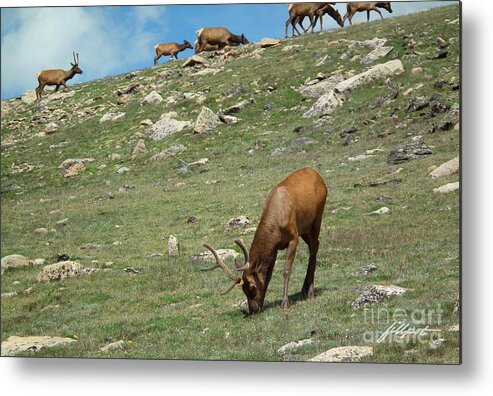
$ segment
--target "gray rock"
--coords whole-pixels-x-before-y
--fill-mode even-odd
[[[195,123],[194,129],[194,133],[199,134],[206,133],[211,131],[217,126],[221,124],[221,121],[217,115],[210,109],[204,106],[203,106],[199,114]]]
[[[309,138],[303,137],[295,139],[291,142],[291,146],[294,148],[301,147],[301,146],[313,144],[318,143],[318,141]]]
[[[157,104],[162,102],[163,100],[162,96],[157,92],[156,91],[152,91],[147,95],[145,97],[141,102],[142,105],[152,105]]]
[[[262,38],[260,42],[261,48],[266,48],[280,45],[281,41],[277,39],[267,38]]]
[[[368,346],[345,346],[341,347],[333,348],[310,359],[308,361],[321,362],[356,362],[360,360],[365,357],[373,356],[373,348]]]
[[[360,62],[363,64],[368,64],[372,63],[381,58],[384,57],[390,53],[393,49],[393,47],[389,47],[383,46],[382,47],[378,47],[373,50],[368,54],[362,58]]]
[[[132,159],[134,159],[147,153],[147,149],[145,143],[146,142],[142,139],[139,139],[139,140],[136,146],[133,151],[132,155]]]
[[[376,48],[382,47],[387,43],[387,39],[383,39],[375,37],[375,38],[362,41],[352,41],[348,48],[351,50],[358,49],[367,48],[371,48],[375,49]]]
[[[100,351],[101,353],[106,354],[113,351],[120,350],[124,349],[125,345],[125,341],[123,340],[118,340],[120,341],[113,342],[101,348]]]
[[[382,207],[370,213],[367,214],[371,215],[381,215],[390,213],[390,209],[387,207]]]
[[[127,167],[120,167],[117,171],[118,174],[123,174],[128,172],[131,170]]]
[[[225,229],[230,230],[238,229],[243,228],[243,229],[248,227],[251,223],[251,221],[247,216],[241,215],[242,216],[235,217],[229,220],[228,221],[225,225]]]
[[[373,264],[370,264],[370,265],[360,268],[350,274],[353,276],[366,276],[376,271],[377,270],[377,266]]]
[[[179,244],[178,240],[175,236],[171,235],[170,235],[168,239],[168,254],[170,257],[174,257],[178,256],[179,252]]]
[[[86,268],[78,262],[70,261],[61,262],[45,266],[42,270],[37,276],[37,281],[43,283],[54,281],[60,281],[69,278],[92,273],[97,269],[90,268]]]
[[[350,162],[360,162],[368,159],[373,157],[373,155],[362,154],[352,157],[348,157],[347,161],[348,160]]]
[[[390,297],[395,296],[401,295],[407,291],[407,289],[398,286],[390,285],[386,286],[380,285],[373,285],[366,288],[363,292],[351,305],[353,309],[357,309],[362,307],[367,304],[378,303],[387,299]]]
[[[248,105],[251,104],[256,103],[255,99],[254,98],[250,98],[242,101],[234,105],[227,108],[221,112],[222,114],[229,115],[233,114],[238,112]]]
[[[145,135],[156,141],[161,140],[168,136],[186,129],[190,129],[193,127],[193,123],[189,121],[179,121],[173,118],[172,115],[165,114],[149,128],[144,132]]]
[[[99,122],[100,124],[105,122],[112,121],[117,121],[124,117],[126,113],[122,112],[118,112],[114,113],[112,112],[108,112],[110,113],[107,113],[101,118]]]
[[[211,252],[207,250],[201,253],[199,253],[191,257],[190,260],[193,262],[204,262],[211,263],[215,262],[215,258]],[[236,252],[235,250],[229,249],[217,249],[216,251],[220,259],[224,261],[230,259],[234,260],[240,257],[240,253]]]
[[[299,349],[307,345],[309,345],[313,343],[313,339],[302,339],[304,340],[297,341],[293,341],[286,344],[279,348],[277,351],[280,354],[287,354],[296,352]]]
[[[444,194],[452,192],[458,190],[460,187],[460,183],[458,182],[452,182],[454,183],[449,183],[447,184],[434,189],[432,190],[436,193]]]
[[[448,176],[453,174],[458,173],[460,164],[459,159],[459,155],[451,160],[441,165],[432,171],[428,176],[430,178],[436,178]]]
[[[303,114],[304,118],[327,115],[331,114],[333,110],[340,106],[342,106],[345,100],[344,95],[336,93],[333,89],[327,93],[321,96],[312,106],[308,111]]]
[[[227,125],[233,125],[238,123],[239,119],[236,117],[227,115],[219,114],[219,117],[220,121]]]
[[[82,158],[78,159],[67,159],[61,163],[57,169],[66,170],[72,166],[77,163],[87,164],[88,163],[94,162],[96,160],[93,158]]]
[[[174,156],[187,148],[183,145],[179,144],[169,147],[170,148],[164,150],[157,154],[153,155],[150,159],[152,161],[158,161],[166,159]]]
[[[368,70],[364,72],[360,73],[337,84],[334,90],[339,93],[343,93],[354,89],[362,85],[367,84],[375,80],[382,78],[400,74],[404,71],[404,69],[401,60],[393,60],[383,64],[379,64],[374,66]]]
[[[387,159],[387,164],[397,164],[429,155],[433,153],[431,149],[423,142],[419,140],[399,146],[391,150]]]
[[[318,98],[323,95],[333,90],[337,84],[343,81],[343,76],[339,74],[334,75],[326,78],[312,80],[300,86],[297,90],[305,97],[313,97]]]
[[[2,258],[1,260],[1,264],[0,265],[2,273],[5,269],[10,268],[15,268],[20,267],[27,266],[30,264],[30,260],[26,257],[22,255],[16,254],[12,254],[14,255],[9,255]]]
[[[84,171],[86,167],[84,163],[80,162],[76,162],[66,169],[65,170],[64,177],[67,178],[74,177],[80,174]]]
[[[22,102],[26,104],[30,104],[35,102],[36,100],[36,94],[34,90],[29,90],[31,91],[26,91],[26,92],[22,94],[21,99]]]
[[[26,337],[10,336],[7,340],[2,342],[1,345],[2,356],[13,356],[21,352],[36,352],[44,348],[70,344],[71,343],[76,342],[76,340],[70,338],[42,336],[30,336]]]
[[[46,134],[51,134],[57,131],[58,129],[58,125],[56,123],[52,122],[48,123],[50,124],[47,124],[44,130]]]
[[[203,57],[196,55],[194,55],[190,57],[183,63],[182,67],[184,68],[187,67],[196,66],[194,65],[206,66],[209,64],[208,63]]]

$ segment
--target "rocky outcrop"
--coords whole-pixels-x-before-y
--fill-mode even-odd
[[[13,356],[21,352],[36,352],[44,348],[55,347],[55,346],[66,345],[76,342],[76,340],[71,338],[61,337],[39,336],[31,336],[25,337],[11,336],[6,340],[1,343],[1,352],[2,356]]]
[[[308,361],[317,362],[357,362],[363,358],[373,356],[373,348],[368,346],[344,346],[342,347],[333,348],[310,359]]]

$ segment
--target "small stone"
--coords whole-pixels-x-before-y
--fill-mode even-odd
[[[413,76],[418,76],[422,74],[423,73],[423,69],[420,67],[416,67],[412,68],[410,73],[412,77]]]
[[[47,124],[44,130],[45,133],[47,134],[51,134],[57,131],[58,129],[58,125],[56,123],[52,122],[48,123],[50,124]]]
[[[382,207],[368,214],[371,215],[381,215],[390,213],[390,209],[387,207]]]
[[[368,357],[373,355],[373,348],[368,346],[345,346],[341,347],[333,348],[310,359],[308,361],[323,362],[357,362],[363,358]]]
[[[124,117],[125,115],[125,113],[123,112],[119,112],[115,113],[109,112],[102,117],[99,122],[100,124],[103,123],[110,121],[117,121]]]
[[[45,228],[38,228],[34,230],[34,233],[39,234],[45,235],[48,234],[48,230]]]
[[[225,225],[225,229],[230,230],[232,230],[242,228],[246,228],[251,224],[251,220],[246,216],[241,216],[235,217],[229,220],[228,221]]]
[[[457,190],[460,188],[460,184],[459,182],[455,182],[453,183],[449,183],[447,184],[434,189],[433,188],[433,192],[443,194],[452,192]]]
[[[209,159],[207,158],[203,158],[188,164],[189,167],[198,166],[203,166],[208,164],[209,163]]]
[[[142,120],[140,123],[141,126],[148,127],[152,126],[153,124],[152,120],[148,119],[144,119],[146,120]]]
[[[118,174],[123,174],[128,172],[131,170],[127,167],[120,167],[117,171]]]
[[[168,239],[168,253],[170,257],[174,257],[178,256],[179,252],[179,244],[178,240],[175,236],[171,235],[170,235]]]
[[[113,351],[124,349],[125,345],[125,344],[124,340],[120,340],[109,344],[105,346],[100,349],[100,352],[105,354],[110,352]]]
[[[44,265],[46,261],[47,260],[40,258],[36,258],[38,259],[33,260],[30,262],[31,264],[36,266],[40,265]]]
[[[224,261],[229,259],[233,260],[240,257],[240,253],[239,253],[232,249],[217,249],[216,251],[220,259]],[[193,262],[215,262],[215,259],[212,253],[208,250],[201,253],[199,253],[189,258]]]
[[[24,290],[23,294],[26,295],[30,295],[34,292],[34,288],[32,287],[27,288],[29,289]]]
[[[367,304],[377,303],[385,300],[389,298],[389,297],[401,295],[407,291],[407,289],[398,286],[392,285],[385,286],[379,285],[373,285],[366,288],[363,292],[351,305],[353,309],[357,309],[362,307]]]
[[[348,157],[347,161],[348,160],[350,162],[360,162],[368,159],[373,157],[373,155],[368,155],[363,154],[353,157]]]
[[[141,102],[142,105],[152,105],[157,104],[163,101],[163,99],[161,95],[157,92],[155,91],[153,91],[149,93]]]
[[[54,281],[60,281],[69,278],[82,275],[91,273],[96,270],[91,268],[86,268],[77,262],[71,261],[63,261],[58,263],[45,266],[42,270],[37,276],[37,281],[43,283]]]
[[[113,153],[112,155],[111,153],[110,159],[113,161],[118,161],[122,160],[122,155],[117,153]]]
[[[61,225],[66,226],[68,224],[68,220],[70,219],[67,218],[63,218],[65,219],[62,219],[56,222],[56,225]]]
[[[279,354],[283,354],[293,353],[297,351],[299,349],[307,345],[309,345],[313,343],[313,339],[302,339],[304,340],[297,341],[293,341],[286,344],[279,348],[277,351]]]
[[[143,155],[147,153],[147,149],[145,143],[146,142],[142,139],[139,139],[139,140],[136,146],[133,151],[132,156],[132,160],[136,159],[138,157]]]
[[[84,163],[80,162],[76,162],[78,163],[75,163],[65,170],[64,178],[69,178],[74,177],[80,174],[84,171],[86,167]]]

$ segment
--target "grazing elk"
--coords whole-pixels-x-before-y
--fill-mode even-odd
[[[210,44],[206,44],[202,52],[205,51],[218,51],[219,49],[219,45],[215,44],[214,45]],[[195,40],[194,45],[195,54],[198,54],[198,40],[199,39]]]
[[[380,16],[383,20],[383,16],[378,8],[382,8],[386,10],[390,13],[394,12],[393,11],[390,2],[359,2],[355,3],[347,3],[347,12],[343,19],[343,23],[348,19],[351,26],[352,24],[352,18],[356,12],[360,12],[367,11],[367,22],[369,22],[370,16],[370,11],[376,11]]]
[[[47,85],[49,86],[56,85],[55,93],[62,84],[66,89],[67,87],[66,82],[74,77],[75,74],[83,74],[82,70],[78,67],[79,57],[77,52],[77,55],[74,51],[73,55],[75,63],[71,63],[71,69],[66,71],[61,69],[49,70],[44,70],[38,73],[37,76],[39,85],[35,90],[37,99],[41,99],[41,94],[45,86]]]
[[[175,42],[163,44],[156,44],[154,47],[156,54],[154,61],[154,66],[156,66],[159,58],[162,56],[169,56],[178,59],[177,57],[178,53],[187,49],[193,49],[192,45],[186,40],[184,40],[183,44],[179,44]]]
[[[242,250],[245,260],[245,266],[236,269],[243,272],[241,277],[234,274],[220,259],[216,251],[209,245],[204,243],[205,247],[211,251],[215,258],[216,264],[209,268],[201,269],[206,272],[218,268],[222,269],[234,283],[222,293],[227,294],[235,285],[240,284],[247,298],[250,315],[262,310],[266,293],[272,274],[278,251],[287,248],[287,255],[283,271],[284,285],[281,307],[286,309],[289,305],[288,294],[288,285],[299,237],[307,243],[310,252],[307,272],[301,292],[304,297],[310,299],[314,297],[314,276],[321,224],[327,193],[327,188],[321,176],[313,168],[303,168],[292,173],[269,191],[266,197],[261,218],[248,253],[241,240],[234,241]]]
[[[322,29],[322,19],[324,14],[328,14],[334,18],[341,27],[343,26],[342,18],[337,10],[331,6],[336,3],[299,3],[295,4],[289,4],[288,7],[289,17],[285,24],[286,31],[285,32],[285,37],[287,37],[289,24],[292,26],[292,33],[293,37],[295,32],[299,35],[301,35],[299,31],[296,27],[297,23],[303,30],[305,34],[310,27],[306,30],[302,23],[305,17],[309,17],[311,27],[313,32],[317,21],[320,17],[321,31]]]
[[[238,35],[231,33],[228,29],[221,27],[217,27],[215,28],[202,28],[196,32],[198,39],[198,44],[196,49],[196,53],[203,52],[208,45],[213,46],[217,45],[218,49],[222,49],[226,46],[236,46],[242,44],[248,44],[249,42],[244,34]]]

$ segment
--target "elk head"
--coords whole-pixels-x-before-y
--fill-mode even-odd
[[[376,6],[381,6],[379,7],[383,8],[389,12],[389,13],[393,13],[393,11],[391,7],[391,3],[389,2],[380,2],[376,4],[378,5]]]
[[[185,49],[193,49],[192,45],[186,40],[184,40],[183,44]]]
[[[79,55],[74,52],[73,53],[74,63],[71,63],[72,68],[70,69],[76,74],[82,74],[83,72],[78,66],[79,59]]]
[[[235,266],[237,271],[242,272],[242,276],[235,275],[225,264],[220,258],[218,254],[214,248],[205,242],[203,246],[210,250],[214,257],[216,262],[213,266],[201,269],[202,272],[211,271],[217,268],[221,268],[233,283],[220,294],[227,294],[237,285],[242,286],[243,291],[247,298],[250,315],[251,314],[257,313],[262,309],[263,303],[265,297],[266,287],[256,273],[250,271],[248,251],[241,240],[235,240],[234,242],[239,246],[243,253],[244,257],[244,265],[238,264],[235,259]]]
[[[244,44],[248,44],[249,42],[249,41],[244,35],[243,33],[241,36],[241,42]]]

